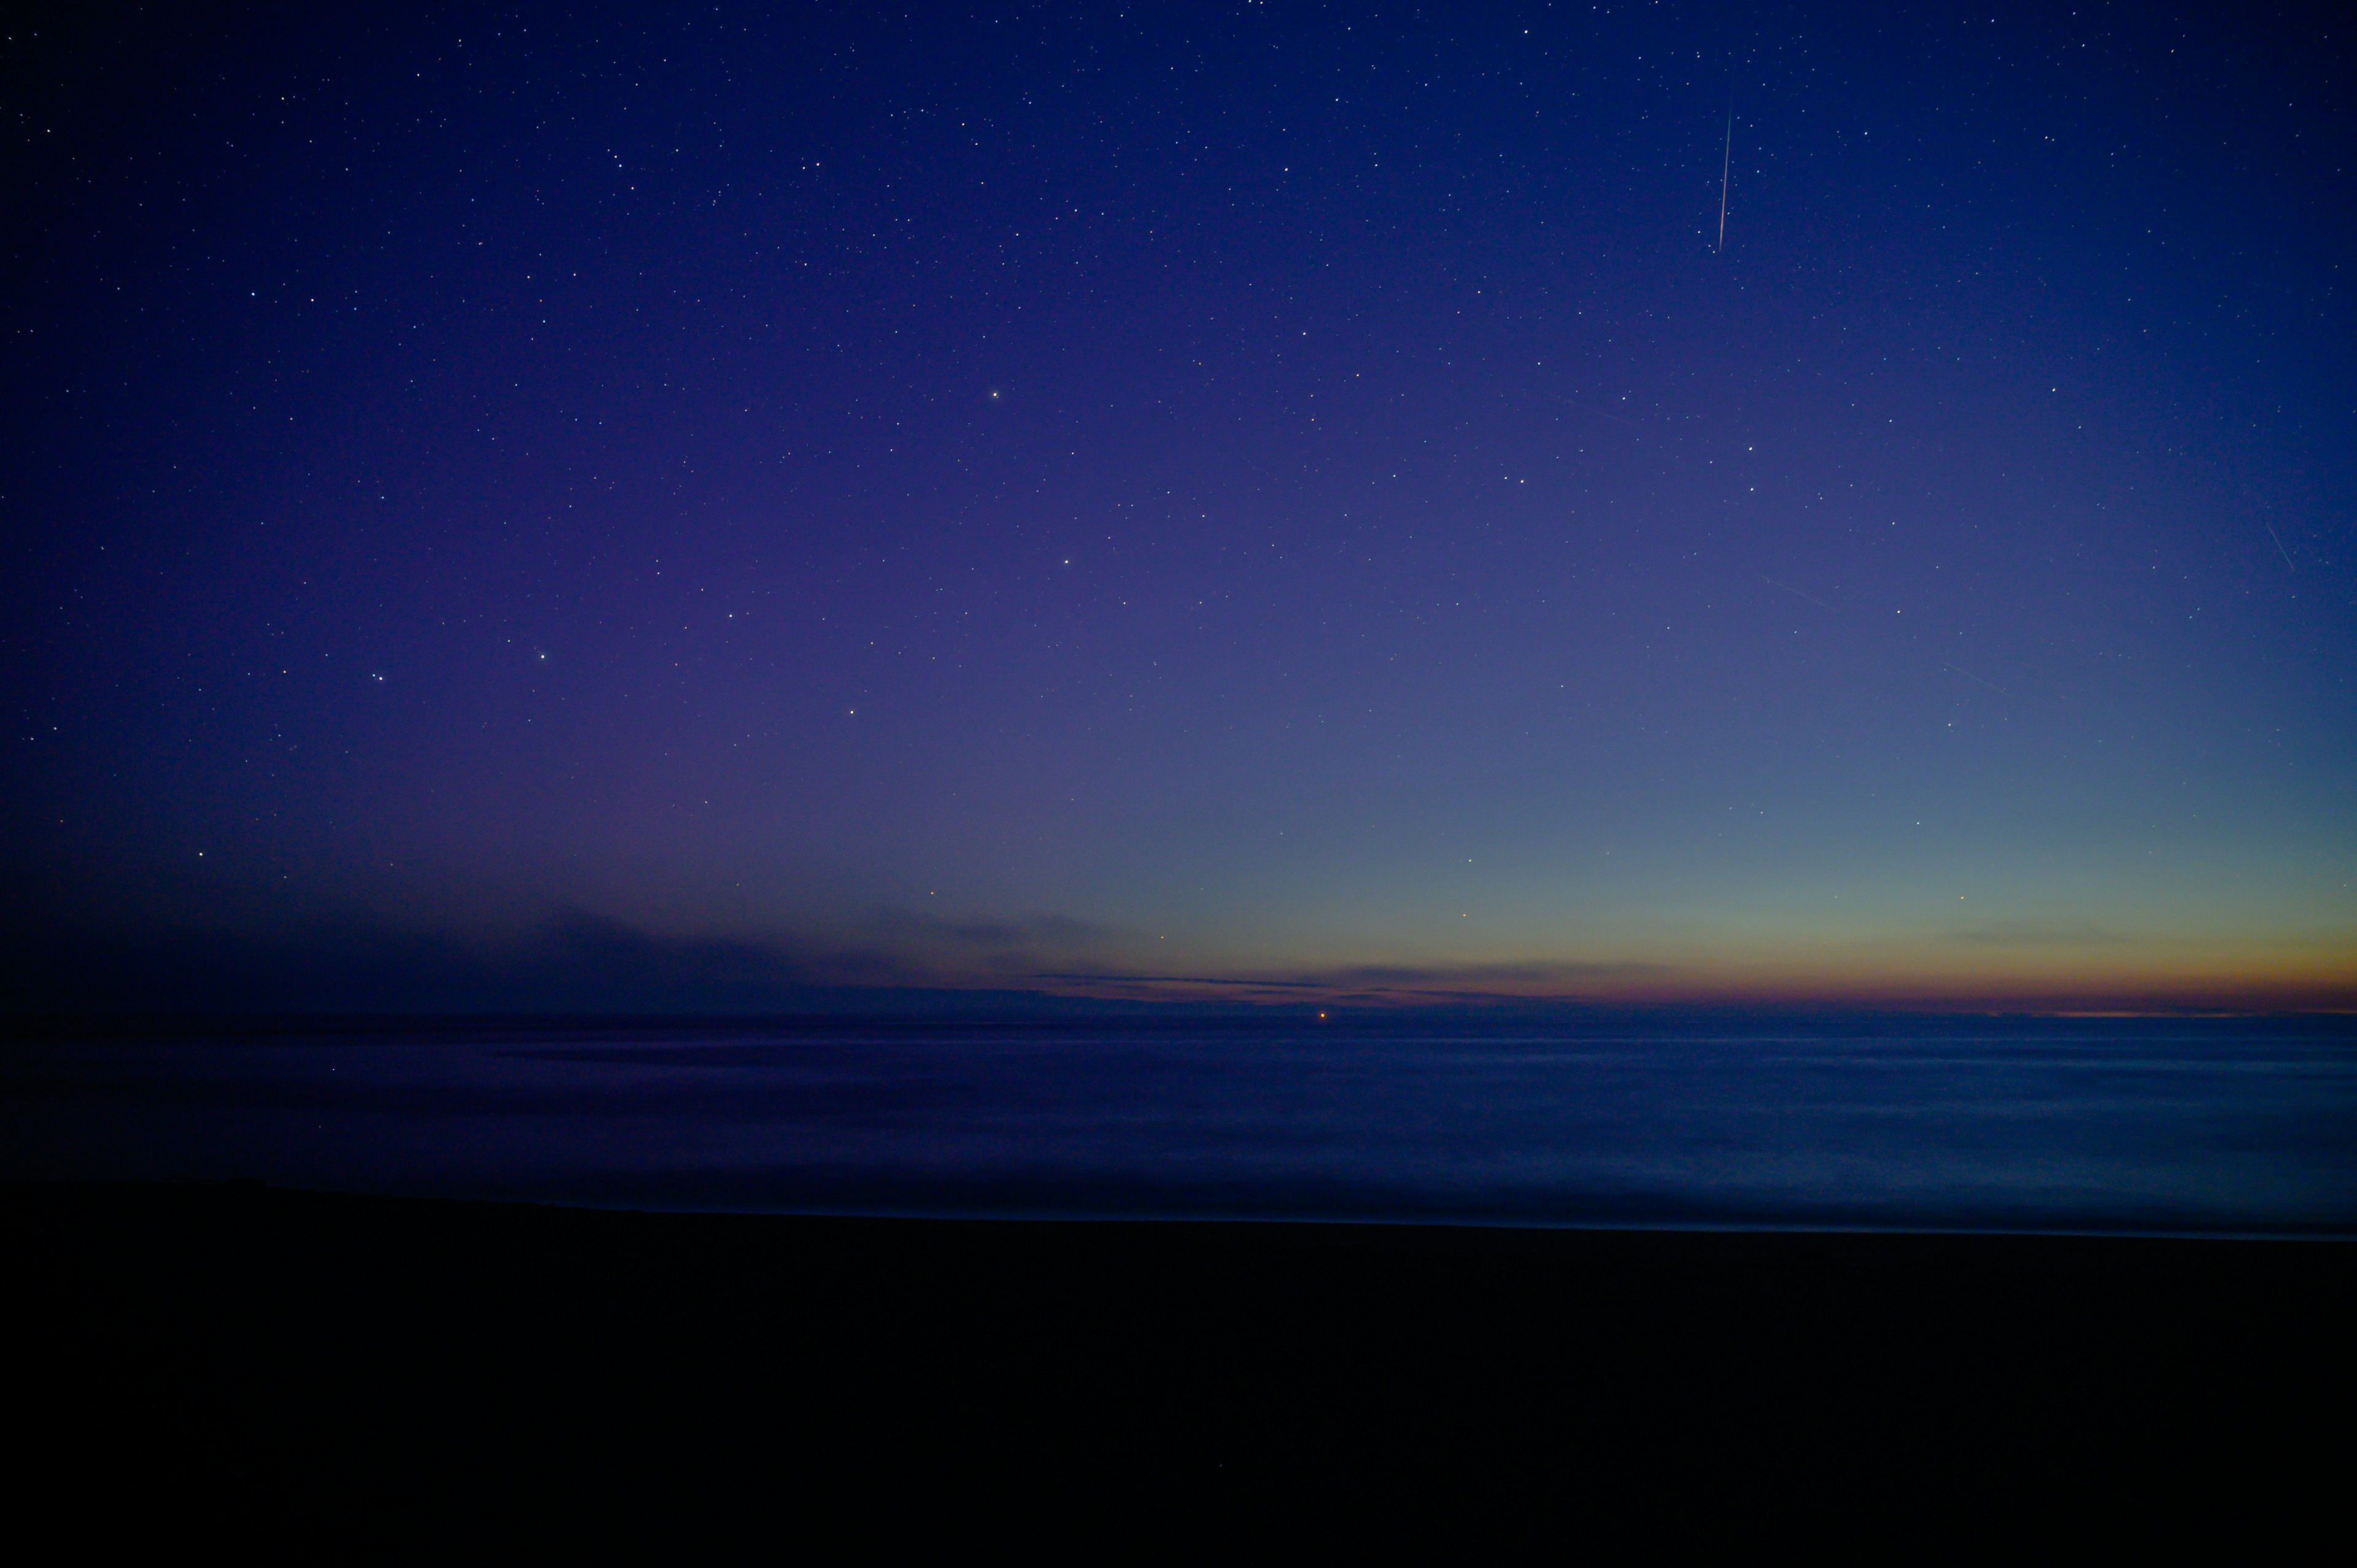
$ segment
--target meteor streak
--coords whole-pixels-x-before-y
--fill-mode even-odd
[[[1732,107],[1730,100],[1725,147],[1723,153],[1722,185],[1722,197],[1717,252],[1723,253],[1729,174],[1731,170]]]
[[[1832,606],[1814,596],[1763,575],[1762,581],[1835,613],[1840,613]]]
[[[2277,532],[2273,529],[2272,522],[2263,518],[2263,522],[2287,564],[2287,567],[2297,570]]]

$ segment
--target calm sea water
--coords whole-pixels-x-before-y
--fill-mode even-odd
[[[645,1207],[879,1213],[1256,1217],[1606,1225],[1772,1225],[2357,1234],[2357,1031],[2349,1021],[1900,1021],[1566,1026],[1362,1020],[1344,1022],[831,1023],[393,1028],[145,1038],[20,1039],[0,1049],[0,1173],[13,1178],[257,1178],[313,1187]]]

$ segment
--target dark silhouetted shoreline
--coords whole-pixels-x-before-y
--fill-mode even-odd
[[[879,1219],[625,1212],[311,1193],[239,1184],[16,1185],[2,1189],[27,1375],[17,1391],[32,1496],[122,1495],[170,1517],[343,1541],[543,1514],[666,1533],[721,1512],[775,1508],[800,1520],[862,1519],[880,1538],[1017,1514],[1068,1521],[1112,1504],[1133,1541],[1270,1511],[1355,1532],[1392,1520],[1520,1535],[1634,1529],[1655,1539],[1807,1521],[1926,1539],[1998,1527],[2169,1532],[2201,1523],[2290,1540],[2346,1486],[2357,1249],[2346,1243],[1964,1235],[1530,1230],[1402,1226]],[[143,1520],[93,1514],[94,1541]]]

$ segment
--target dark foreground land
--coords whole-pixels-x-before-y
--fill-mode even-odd
[[[2207,1531],[2297,1558],[2342,1538],[2357,1400],[2357,1246],[2320,1243],[1994,1237],[1541,1231],[1292,1225],[974,1222],[645,1214],[313,1194],[239,1184],[2,1187],[13,1314],[16,1515],[69,1514],[90,1546],[118,1533],[272,1533],[321,1552],[422,1534],[588,1527],[673,1536],[724,1518],[883,1548],[899,1537],[1107,1523],[1133,1552],[1272,1519],[1308,1541],[1419,1530],[1519,1538],[1539,1549],[1711,1533],[1891,1531],[1922,1544],[1980,1533],[2190,1542]]]

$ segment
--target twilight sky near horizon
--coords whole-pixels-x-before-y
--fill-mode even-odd
[[[2352,55],[2316,12],[1533,5],[1490,8],[1257,5],[1191,7],[333,9],[231,19],[132,11],[12,24],[0,681],[9,720],[5,854],[19,928],[89,953],[190,941],[371,972],[532,975],[586,941],[757,983],[996,985],[1116,994],[1434,994],[2357,1006],[2357,344],[2351,328]]]

